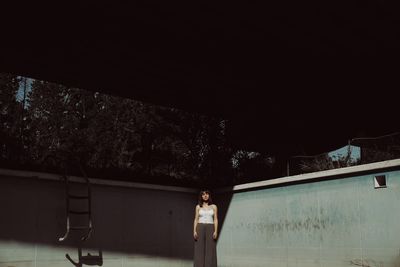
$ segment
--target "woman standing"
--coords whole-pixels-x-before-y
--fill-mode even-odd
[[[206,190],[203,190],[199,192],[198,205],[196,205],[194,223],[194,233],[193,235],[195,240],[194,249],[194,267],[217,267],[216,243],[218,227],[217,207],[214,203],[213,205],[210,191]]]

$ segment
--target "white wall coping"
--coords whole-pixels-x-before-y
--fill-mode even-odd
[[[127,181],[111,180],[102,179],[94,178],[88,178],[91,184],[101,185],[122,187],[135,188],[155,190],[170,191],[180,192],[187,193],[196,193],[199,191],[193,188],[188,188],[175,186],[171,186],[151,184],[132,182]],[[62,175],[49,173],[30,171],[26,171],[6,169],[0,169],[0,176],[4,176],[24,178],[30,178],[47,180],[60,181],[64,182]],[[84,177],[72,176],[68,176],[71,182],[85,183]]]
[[[316,179],[322,180],[331,178],[334,176],[342,176],[354,173],[360,173],[374,171],[381,171],[389,168],[400,167],[400,159],[391,160],[342,168],[333,169],[329,170],[291,176],[284,177],[261,181],[237,185],[230,187],[217,188],[216,193],[229,192],[233,192],[242,190],[253,189],[275,185],[292,183]],[[146,189],[154,190],[171,191],[189,193],[197,193],[198,189],[182,187],[151,184],[114,180],[110,180],[94,178],[89,178],[91,184],[113,186]],[[7,169],[0,169],[0,176],[4,176],[50,180],[63,181],[62,175],[40,172],[15,170]],[[69,180],[73,182],[84,182],[83,177],[69,176]]]
[[[335,176],[342,176],[347,175],[353,173],[362,173],[374,171],[382,171],[389,168],[400,167],[400,159],[394,159],[396,160],[391,160],[348,167],[334,169],[316,172],[290,176],[268,180],[261,181],[248,183],[244,184],[236,185],[232,187],[227,187],[221,188],[216,191],[220,193],[225,192],[233,192],[242,190],[253,189],[275,185],[292,183],[309,180],[315,179],[326,180],[331,178]]]

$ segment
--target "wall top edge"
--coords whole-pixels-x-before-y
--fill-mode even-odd
[[[396,167],[400,168],[400,159],[394,159],[396,160],[391,160],[360,165],[348,167],[334,169],[310,173],[303,174],[292,176],[288,176],[274,179],[261,181],[242,184],[236,185],[232,187],[228,187],[220,188],[217,192],[219,193],[241,191],[242,190],[256,189],[262,187],[274,186],[278,186],[284,184],[303,182],[310,180],[318,179],[320,180],[344,177],[350,174],[355,173],[359,174],[376,171],[376,172],[383,171],[387,169],[397,168]]]
[[[340,178],[342,176],[346,176],[353,173],[364,173],[374,171],[381,171],[388,169],[399,167],[400,169],[400,159],[394,159],[396,160],[391,160],[367,164],[316,172],[292,176],[288,176],[274,179],[255,182],[236,185],[232,187],[225,187],[217,189],[216,193],[232,192],[251,189],[256,189],[261,187],[276,186],[283,184],[287,184],[317,179],[322,180],[334,177]],[[88,178],[92,184],[101,185],[123,187],[144,189],[190,193],[196,193],[199,191],[195,188],[150,184],[115,180],[109,180],[93,178]],[[45,180],[62,181],[62,175],[40,172],[15,170],[7,169],[0,169],[0,176],[40,179]],[[73,176],[69,176],[70,181],[75,182],[83,182],[82,177]]]
[[[162,185],[133,182],[116,180],[109,180],[94,178],[89,178],[91,184],[99,185],[112,186],[132,188],[147,189],[153,190],[170,191],[188,193],[197,193],[198,189],[182,187]],[[30,171],[26,171],[6,169],[0,169],[0,176],[10,177],[29,178],[44,180],[63,181],[62,175],[49,173]],[[69,176],[69,181],[74,182],[83,183],[84,181],[83,177],[73,176]]]

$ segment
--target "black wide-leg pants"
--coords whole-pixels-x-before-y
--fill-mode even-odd
[[[194,244],[194,267],[217,267],[216,243],[216,240],[213,239],[214,224],[210,224],[198,223],[197,226],[197,230],[198,238]]]

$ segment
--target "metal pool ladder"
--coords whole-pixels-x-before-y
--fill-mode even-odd
[[[87,176],[80,163],[78,161],[80,171],[82,174],[84,179],[84,183],[86,187],[86,194],[75,194],[71,193],[70,179],[66,172],[63,176],[65,182],[66,198],[66,230],[65,234],[61,237],[59,239],[60,242],[64,241],[68,238],[70,231],[74,230],[85,231],[85,234],[81,237],[81,241],[85,241],[85,240],[89,239],[93,231],[92,215],[91,208],[91,193],[90,182]],[[71,225],[71,216],[85,216],[88,222],[83,225]],[[71,201],[82,202],[87,203],[86,210],[80,211],[71,209]]]

